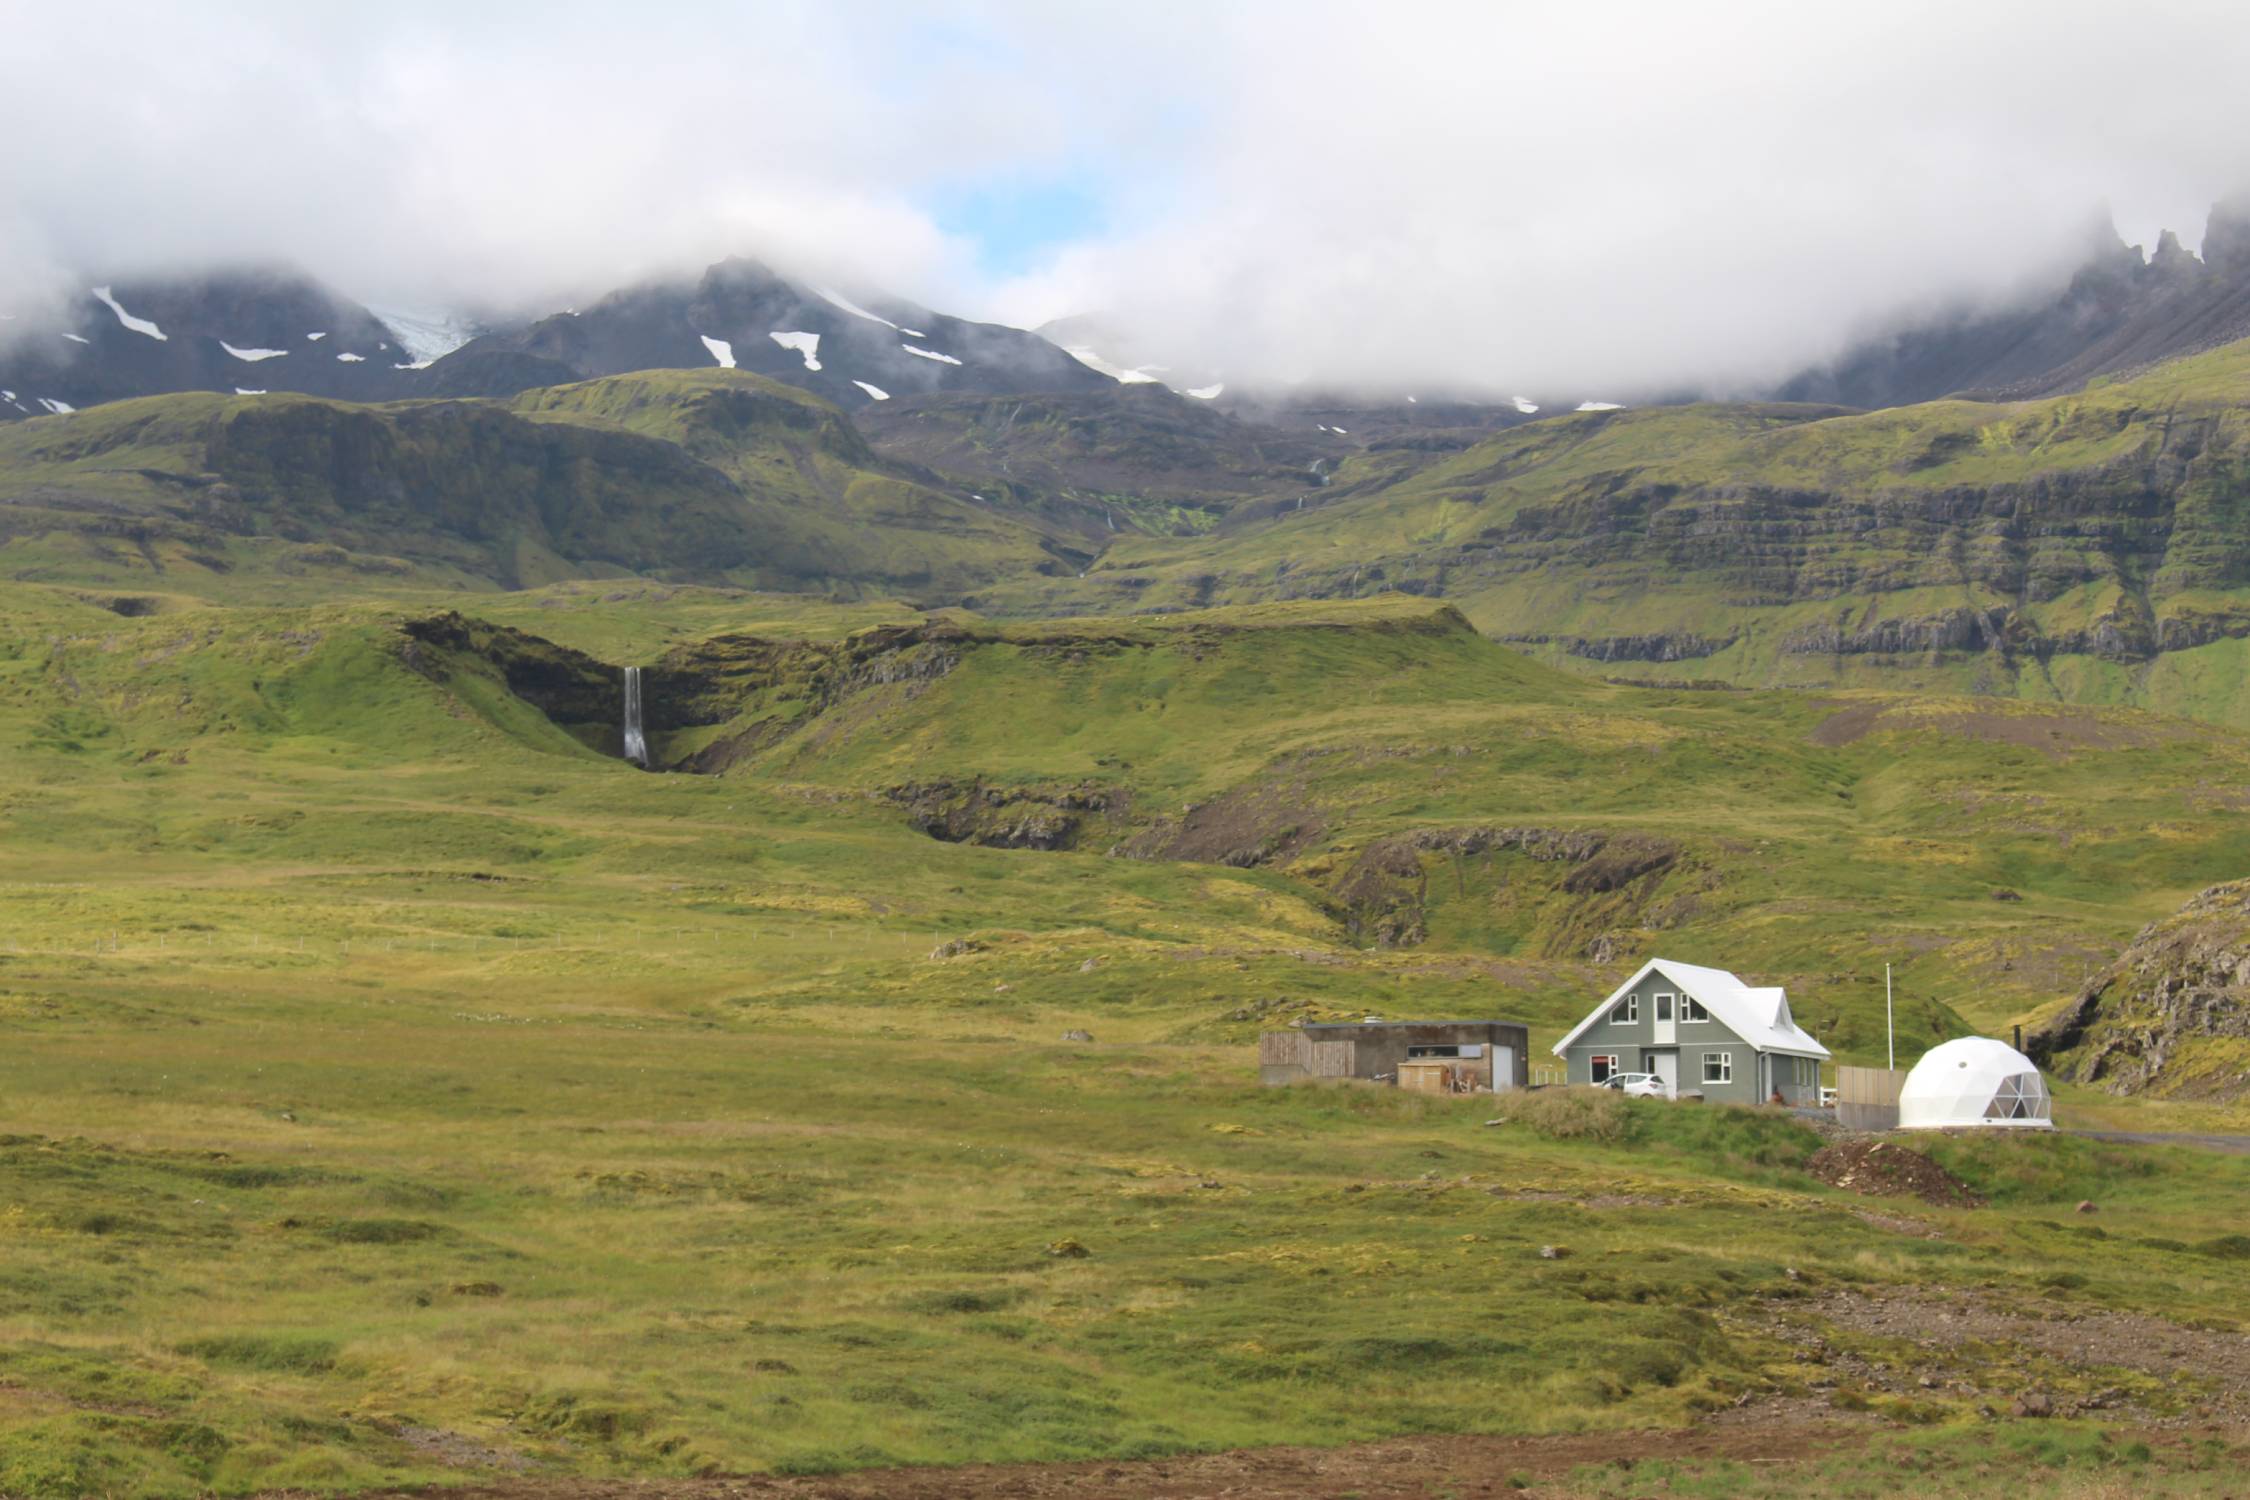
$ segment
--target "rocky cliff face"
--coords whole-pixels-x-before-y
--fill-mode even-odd
[[[1863,340],[1833,363],[1806,370],[1783,384],[1776,394],[1783,400],[1828,401],[1869,408],[1907,404],[1957,394],[2014,400],[2075,390],[2097,375],[2129,371],[2250,336],[2250,196],[2218,204],[2211,212],[2200,259],[2167,229],[2151,255],[2127,244],[2104,222],[2083,260],[2064,286],[2000,311],[1960,311],[1901,326]]]
[[[2173,916],[2144,928],[2119,958],[2088,983],[2068,1008],[2029,1039],[2030,1054],[2058,1076],[2099,1085],[2119,1094],[2146,1093],[2206,1098],[2239,1098],[2250,1094],[2250,879],[2207,888]]]

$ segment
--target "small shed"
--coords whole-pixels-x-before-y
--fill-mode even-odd
[[[1337,1023],[1316,1023],[1263,1034],[1260,1039],[1260,1077],[1262,1084],[1279,1085],[1320,1078],[1353,1078],[1392,1082],[1402,1087],[1433,1092],[1498,1092],[1528,1086],[1528,1026],[1499,1020]]]

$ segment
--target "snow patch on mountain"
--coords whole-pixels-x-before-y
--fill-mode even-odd
[[[888,392],[870,383],[854,379],[852,383],[860,388],[872,399],[878,401],[884,401],[890,399]]]
[[[339,353],[336,357],[339,362],[345,362],[349,363],[364,362],[365,356],[348,351]]]
[[[1064,352],[1085,366],[1122,383],[1155,383],[1159,377],[1148,369],[1128,368],[1119,366],[1102,358],[1096,350],[1088,346],[1065,346]]]
[[[380,309],[370,307],[370,311],[397,337],[399,344],[413,362],[406,368],[421,368],[465,345],[483,331],[475,321],[457,313],[419,309]]]
[[[821,336],[816,333],[797,331],[773,331],[768,336],[779,346],[799,353],[807,371],[818,371],[823,367],[817,356]]]
[[[899,325],[862,307],[830,288],[815,285],[811,288],[818,296],[851,315],[903,332]]]
[[[1537,413],[1540,409],[1539,404],[1531,401],[1524,396],[1518,395],[1511,398],[1513,407],[1520,413],[1528,415]]]
[[[108,286],[92,287],[92,295],[108,306],[125,328],[160,341],[167,341],[167,335],[152,321],[135,317],[127,312],[112,295],[112,289]]]
[[[257,348],[248,349],[238,348],[220,339],[221,348],[234,358],[248,362],[256,362],[276,357],[284,357],[289,351],[284,350]]]
[[[233,392],[237,396],[263,396],[270,393],[264,389],[253,389],[236,387]]]
[[[67,340],[84,345],[90,344],[90,340],[83,336],[71,333],[66,333],[61,336]]]
[[[1202,400],[1213,400],[1223,393],[1225,387],[1224,382],[1219,382],[1208,386],[1188,389],[1183,393],[1191,397]]]
[[[962,361],[952,356],[940,352],[924,349],[911,345],[901,344],[900,347],[906,352],[923,358],[960,367]]]
[[[1618,403],[1595,401],[1583,401],[1574,409],[1579,412],[1588,412],[1609,411],[1622,409],[1622,405]]]
[[[706,335],[699,335],[700,340],[721,368],[735,369],[737,365],[731,342],[710,337]]]
[[[52,414],[59,415],[66,415],[75,412],[76,408],[67,402],[53,398],[39,397],[38,402]]]
[[[319,331],[306,334],[307,341],[316,342],[328,336],[326,331]]]

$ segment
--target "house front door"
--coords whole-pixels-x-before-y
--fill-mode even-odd
[[[1652,1040],[1659,1044],[1670,1044],[1676,1042],[1676,996],[1669,993],[1659,993],[1653,996],[1654,1011]]]
[[[1663,1082],[1668,1096],[1677,1098],[1678,1092],[1679,1055],[1677,1051],[1647,1053],[1646,1070],[1658,1076]]]

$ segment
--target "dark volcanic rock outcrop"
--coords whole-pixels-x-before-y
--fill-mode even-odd
[[[2229,1099],[2250,1095],[2250,881],[2238,881],[2206,889],[2173,916],[2145,927],[2117,960],[2090,981],[2067,1009],[2028,1039],[2030,1055],[2061,1077],[2100,1085],[2112,1091]]]

